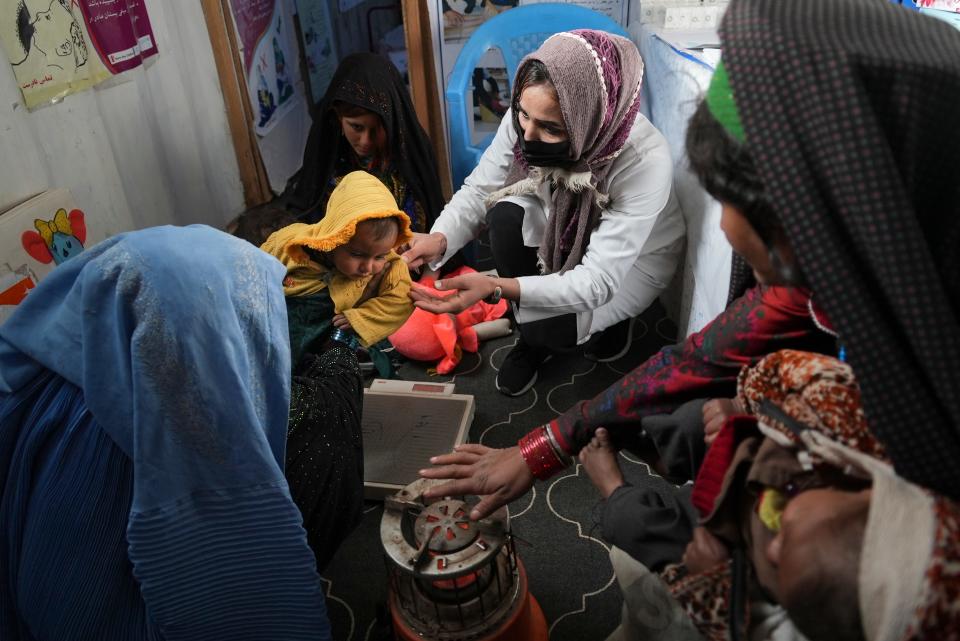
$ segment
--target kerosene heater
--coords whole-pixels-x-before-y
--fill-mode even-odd
[[[381,529],[389,579],[389,604],[397,640],[406,641],[426,639],[440,641],[547,641],[547,626],[540,606],[528,591],[525,571],[516,553],[506,508],[502,508],[489,517],[474,522],[467,518],[472,505],[465,497],[423,498],[426,489],[443,481],[419,479],[385,500]]]

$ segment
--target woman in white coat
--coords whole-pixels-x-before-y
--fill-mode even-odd
[[[602,332],[587,348],[587,356],[602,361],[618,359],[630,345],[630,320],[647,308],[668,284],[681,257],[685,227],[672,187],[672,163],[665,139],[638,110],[643,64],[636,47],[627,39],[601,31],[580,30],[555,34],[520,64],[516,77],[512,106],[480,162],[442,212],[428,234],[416,235],[404,257],[413,269],[425,263],[435,270],[487,227],[498,278],[474,274],[438,281],[438,288],[458,292],[442,299],[416,288],[410,293],[418,306],[436,313],[456,312],[481,299],[511,299],[520,337],[498,372],[497,389],[510,396],[523,394],[535,383],[539,366],[556,350],[569,349]]]

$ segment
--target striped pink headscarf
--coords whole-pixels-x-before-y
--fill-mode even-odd
[[[607,204],[606,179],[611,164],[621,153],[639,109],[643,62],[634,44],[626,38],[597,30],[577,30],[553,35],[519,64],[516,79],[520,78],[530,61],[537,60],[545,65],[556,90],[570,142],[570,155],[578,161],[569,169],[528,167],[520,154],[519,141],[514,148],[515,161],[502,188],[492,196],[491,201],[511,195],[535,192],[541,182],[553,182],[553,211],[539,253],[542,271],[548,273],[568,271],[580,263],[592,232],[598,226],[601,208]],[[519,101],[515,80],[513,105]]]

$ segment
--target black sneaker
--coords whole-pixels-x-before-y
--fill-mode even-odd
[[[500,368],[495,381],[497,389],[502,393],[509,396],[519,396],[527,392],[536,382],[538,375],[538,367],[551,358],[550,352],[546,349],[532,347],[525,343],[521,337],[506,357]]]
[[[628,318],[600,332],[586,348],[584,355],[587,359],[602,363],[614,361],[624,356],[629,350],[631,345],[635,318]]]

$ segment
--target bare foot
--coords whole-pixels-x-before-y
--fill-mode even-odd
[[[600,493],[602,498],[606,499],[618,488],[624,484],[624,479],[616,458],[617,454],[610,442],[608,431],[604,428],[598,428],[590,443],[579,452],[579,461],[583,466],[588,476]]]

